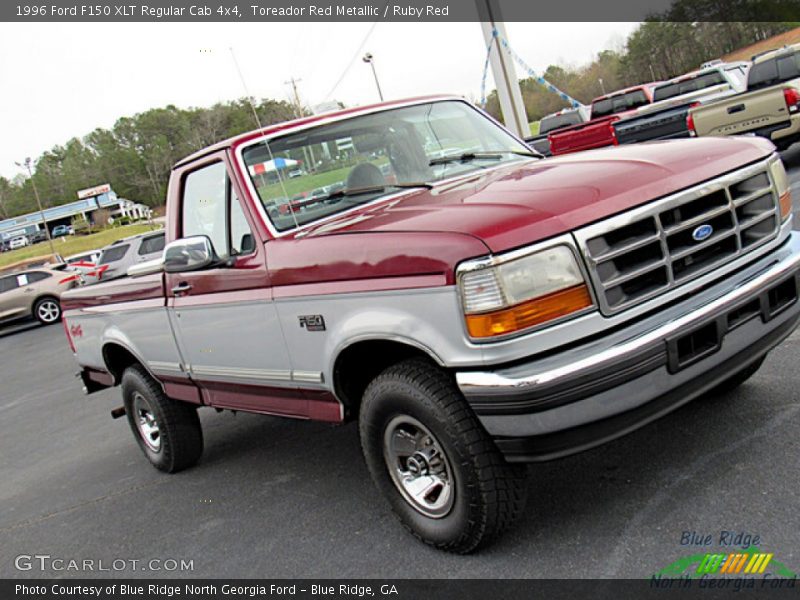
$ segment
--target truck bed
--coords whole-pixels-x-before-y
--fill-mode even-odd
[[[676,139],[689,137],[690,133],[686,120],[689,109],[689,104],[654,113],[614,122],[613,126],[618,144],[625,144],[636,143],[651,140]]]
[[[612,123],[620,119],[619,114],[594,120],[558,131],[549,135],[551,154],[556,155],[603,147],[616,144]]]
[[[694,107],[689,111],[694,123],[694,129],[698,136],[720,135],[720,136],[759,132],[782,128],[789,125],[790,115],[784,96],[784,86],[775,86],[750,92],[741,93],[724,100],[703,106]]]
[[[139,277],[123,277],[92,285],[83,286],[69,291],[62,296],[61,302],[64,310],[77,310],[102,306],[107,307],[114,304],[143,300],[153,300],[160,299],[165,306],[165,299],[164,276],[162,272]]]

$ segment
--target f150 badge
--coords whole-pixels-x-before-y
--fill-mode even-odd
[[[322,315],[303,315],[298,317],[300,326],[308,331],[325,331],[326,328],[324,319]]]
[[[706,239],[712,235],[713,231],[713,227],[708,224],[704,224],[695,228],[692,233],[692,238],[696,241],[702,241]]]

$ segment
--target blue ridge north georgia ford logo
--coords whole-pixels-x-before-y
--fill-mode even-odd
[[[713,227],[708,224],[702,224],[694,229],[692,232],[692,238],[696,241],[702,241],[706,239],[712,235],[713,231]]]

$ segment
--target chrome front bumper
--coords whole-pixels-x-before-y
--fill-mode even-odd
[[[559,351],[517,363],[484,370],[464,370],[456,373],[457,385],[509,461],[547,460],[584,450],[634,430],[693,399],[765,355],[791,333],[800,318],[800,233],[792,233],[785,244],[746,268],[662,310],[589,341],[567,344]]]

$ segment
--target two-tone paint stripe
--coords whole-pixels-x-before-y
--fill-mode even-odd
[[[302,370],[256,369],[232,367],[202,366],[183,365],[178,363],[155,361],[149,361],[149,366],[154,373],[172,376],[181,376],[199,379],[211,379],[234,383],[240,383],[256,382],[260,384],[276,384],[297,383],[320,384],[324,383],[324,377],[323,372]]]

